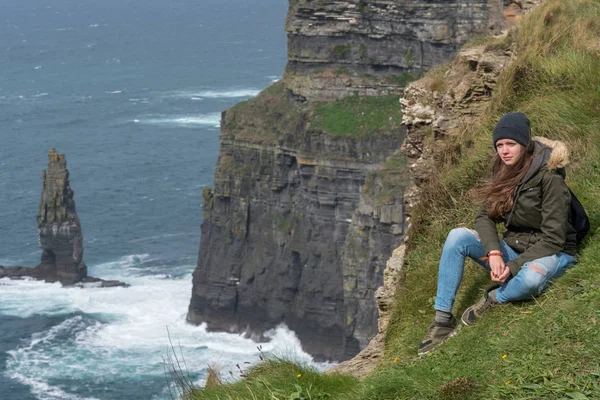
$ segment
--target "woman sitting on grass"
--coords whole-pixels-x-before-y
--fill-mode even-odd
[[[541,293],[551,280],[563,274],[565,270],[575,263],[576,231],[570,223],[570,192],[564,181],[564,168],[568,162],[568,151],[563,143],[540,138],[531,139],[529,119],[522,113],[508,113],[500,119],[493,132],[493,141],[496,153],[492,161],[492,180],[479,191],[485,202],[475,221],[475,230],[460,228],[454,229],[449,233],[440,259],[437,294],[435,304],[436,316],[418,349],[418,354],[425,354],[457,332],[457,322],[452,312],[456,294],[462,279],[465,257],[469,257],[489,271],[492,280],[498,283],[487,289],[482,299],[464,311],[461,320],[466,325],[471,325],[495,304],[526,300]],[[496,224],[503,222],[507,230],[500,241]]]

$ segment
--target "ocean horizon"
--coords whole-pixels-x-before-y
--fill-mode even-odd
[[[191,275],[197,263],[202,217],[202,189],[212,184],[219,148],[220,116],[223,110],[251,97],[281,78],[286,62],[286,36],[283,28],[288,2],[228,0],[172,1],[110,0],[101,2],[69,0],[20,2],[5,0],[0,28],[0,127],[2,156],[0,160],[0,200],[2,227],[0,265],[36,266],[40,260],[36,216],[41,189],[41,171],[47,167],[47,154],[50,147],[65,155],[83,232],[84,258],[91,276],[128,282],[131,288],[79,289],[29,280],[0,280],[0,398],[4,400],[51,399],[170,399],[163,364],[173,346],[184,359],[194,383],[203,385],[208,365],[219,365],[226,378],[235,379],[238,373],[235,364],[260,360],[257,344],[241,335],[215,332],[185,323],[192,288]],[[262,352],[288,356],[313,365],[294,334],[283,326],[269,332],[270,342],[262,344]]]

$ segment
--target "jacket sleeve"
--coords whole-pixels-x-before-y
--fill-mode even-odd
[[[497,229],[496,224],[489,216],[488,208],[484,204],[481,208],[475,219],[475,229],[479,236],[480,240],[483,245],[485,254],[487,254],[491,251],[496,250],[500,250],[500,241]]]
[[[548,171],[544,176],[541,183],[542,187],[542,219],[541,228],[542,236],[540,240],[530,246],[515,259],[510,261],[506,264],[510,269],[513,276],[517,274],[522,267],[524,263],[540,258],[553,255],[563,250],[566,239],[570,209],[570,192],[564,181],[563,177],[556,173]]]

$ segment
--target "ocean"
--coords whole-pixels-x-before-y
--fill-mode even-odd
[[[227,379],[234,379],[239,372],[235,364],[255,363],[260,358],[256,343],[237,335],[210,332],[184,323],[191,292],[191,274],[197,262],[202,214],[202,187],[211,186],[218,153],[220,112],[238,102],[250,98],[282,76],[286,61],[286,38],[283,27],[288,2],[279,0],[33,0],[27,1],[3,0],[0,23],[0,265],[38,265],[41,253],[38,247],[36,215],[41,189],[41,171],[47,167],[47,152],[51,148],[66,154],[71,183],[84,236],[84,258],[91,276],[126,281],[131,288],[77,289],[28,280],[0,280],[0,399],[170,399],[163,363],[175,349],[195,384],[204,383],[207,365],[218,365]],[[289,356],[311,364],[293,333],[283,326],[270,332],[272,340],[263,345],[263,352]]]

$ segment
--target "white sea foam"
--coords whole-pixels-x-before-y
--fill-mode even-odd
[[[113,91],[105,91],[106,94],[121,94],[122,92],[122,90],[117,90]]]
[[[201,99],[208,98],[247,98],[256,96],[261,91],[253,88],[243,88],[239,89],[213,90],[201,90],[197,91],[189,90],[168,93],[167,97],[181,98],[185,98],[196,101]]]
[[[21,374],[16,373],[14,374],[9,374],[10,378],[14,379],[30,387],[32,394],[41,399],[46,400],[98,400],[97,398],[89,397],[82,397],[67,393],[59,388],[48,384],[40,379],[21,375]]]
[[[196,116],[173,116],[138,118],[134,119],[132,122],[149,125],[179,127],[186,127],[207,126],[220,127],[221,113],[210,113]]]
[[[158,239],[162,239],[171,237],[175,237],[184,236],[188,234],[186,233],[172,233],[170,234],[156,235],[140,238],[132,239],[128,241],[131,243],[149,241]],[[181,190],[177,188],[176,190]]]
[[[257,95],[261,90],[249,89],[242,89],[240,90],[216,91],[207,91],[197,92],[196,96],[207,98],[234,98],[249,97],[253,97]]]
[[[148,254],[138,254],[90,267],[91,274],[110,279],[119,279],[131,284],[130,288],[103,288],[91,289],[63,288],[58,284],[49,284],[30,280],[18,281],[0,280],[0,313],[25,317],[36,314],[49,315],[72,315],[59,324],[34,334],[16,349],[9,351],[6,367],[8,376],[30,387],[40,399],[77,399],[69,392],[69,387],[56,387],[49,383],[60,381],[75,382],[85,380],[102,384],[103,380],[115,375],[133,379],[141,375],[163,377],[164,359],[175,346],[178,357],[183,357],[187,368],[198,384],[203,384],[207,365],[218,365],[226,376],[231,370],[236,376],[239,372],[235,365],[260,362],[257,344],[241,335],[206,331],[204,326],[197,327],[187,324],[185,319],[191,291],[191,265],[183,266],[188,272],[183,278],[172,278],[165,272],[155,275],[142,275],[144,263],[157,262]],[[265,334],[272,340],[262,345],[262,352],[293,358],[302,363],[312,363],[312,358],[303,352],[296,335],[283,325]]]

